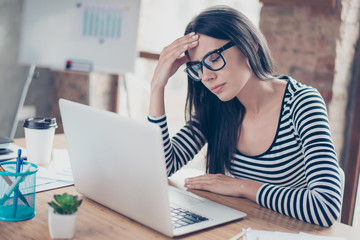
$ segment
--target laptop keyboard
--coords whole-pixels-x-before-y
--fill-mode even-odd
[[[173,228],[178,228],[189,225],[209,220],[208,218],[201,216],[179,207],[170,207],[173,225]]]

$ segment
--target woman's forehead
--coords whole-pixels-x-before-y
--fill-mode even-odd
[[[206,35],[201,34],[197,34],[199,35],[198,41],[198,45],[196,47],[189,50],[188,51],[191,61],[201,61],[206,54],[221,47],[229,41],[227,40],[222,40],[214,38],[211,37]]]

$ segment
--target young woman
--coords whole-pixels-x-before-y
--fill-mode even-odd
[[[216,6],[201,13],[188,24],[184,35],[163,49],[151,83],[149,121],[158,124],[163,131],[164,145],[167,168],[169,176],[178,170],[194,157],[207,142],[207,174],[185,180],[185,186],[190,189],[198,189],[231,196],[247,198],[275,211],[303,221],[324,226],[330,226],[339,218],[342,200],[342,195],[338,164],[330,133],[327,113],[324,101],[316,89],[302,84],[288,76],[274,76],[271,55],[263,35],[243,14],[234,9],[224,6]],[[164,106],[164,89],[170,77],[185,63],[187,64],[185,71],[188,76],[188,90],[186,108],[187,123],[173,138],[169,137]]]

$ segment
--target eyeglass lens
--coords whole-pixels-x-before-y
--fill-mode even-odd
[[[225,64],[223,57],[218,53],[213,53],[209,55],[203,60],[203,64],[202,63],[198,63],[191,65],[188,67],[186,72],[194,79],[197,80],[201,80],[202,74],[203,73],[202,68],[203,67],[202,65],[211,70],[215,71],[221,69]]]
[[[205,66],[211,70],[216,70],[222,68],[224,64],[223,58],[217,53],[213,53],[209,55],[204,61]]]

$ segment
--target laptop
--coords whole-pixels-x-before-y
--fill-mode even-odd
[[[59,102],[69,156],[76,190],[84,196],[101,204],[152,229],[170,237],[178,236],[246,217],[245,213],[211,201],[186,191],[168,185],[161,130],[158,126],[145,121],[141,122],[113,113],[66,100],[60,98]]]

